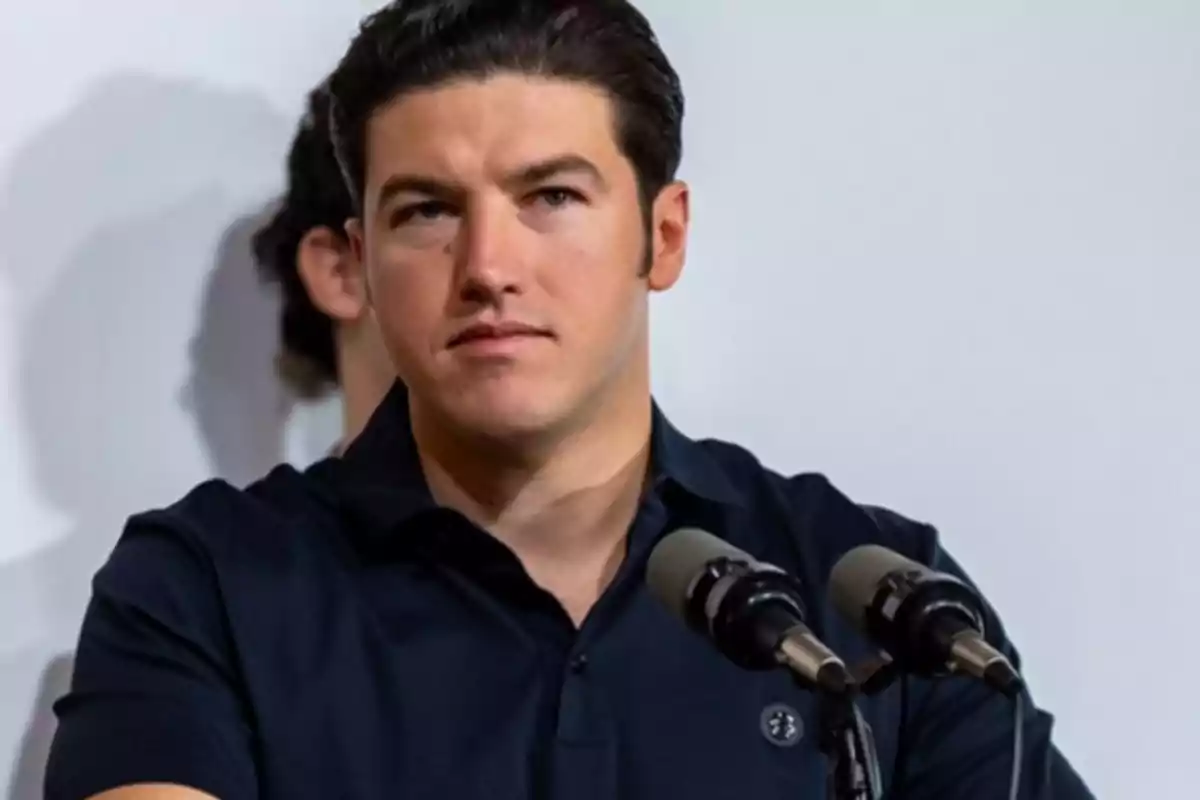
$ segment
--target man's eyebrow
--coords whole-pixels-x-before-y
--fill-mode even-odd
[[[559,176],[572,173],[581,174],[596,182],[602,188],[607,188],[607,182],[596,165],[585,157],[575,154],[565,154],[529,164],[515,170],[502,179],[502,184],[508,188],[538,184]],[[417,174],[400,173],[388,177],[381,186],[377,202],[380,208],[400,194],[412,194],[448,200],[462,196],[466,191],[461,185],[431,177]]]
[[[395,174],[386,179],[380,189],[377,203],[379,207],[383,207],[397,195],[402,194],[415,194],[444,199],[460,196],[463,192],[462,188],[451,183],[426,176],[411,174]]]
[[[564,154],[530,164],[515,171],[505,178],[504,183],[508,185],[527,185],[541,183],[558,176],[571,173],[582,174],[597,183],[603,188],[607,188],[607,183],[598,167],[592,162],[581,155],[573,154]]]

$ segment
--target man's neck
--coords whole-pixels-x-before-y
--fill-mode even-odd
[[[453,435],[413,406],[413,429],[430,490],[439,503],[457,509],[514,550],[534,580],[557,596],[577,623],[610,579],[623,559],[625,537],[643,494],[649,464],[652,408],[648,392],[620,407],[610,407],[534,453],[495,446],[485,447]]]
[[[342,400],[343,434],[337,449],[341,452],[362,432],[382,400],[394,385],[396,377],[382,369],[375,354],[365,353],[344,336],[338,343],[338,369]]]

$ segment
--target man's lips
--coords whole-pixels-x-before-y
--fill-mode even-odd
[[[500,340],[527,337],[552,337],[552,333],[546,329],[521,323],[511,322],[501,323],[483,323],[472,325],[454,335],[447,344],[450,349],[473,342],[491,340]]]

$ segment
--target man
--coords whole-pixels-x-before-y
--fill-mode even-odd
[[[677,78],[643,17],[623,0],[402,0],[368,19],[333,76],[335,140],[357,213],[348,227],[362,278],[351,282],[374,309],[386,347],[410,394],[392,393],[342,459],[322,462],[302,475],[283,467],[246,491],[210,482],[168,509],[135,516],[94,585],[71,693],[57,706],[61,721],[48,773],[49,798],[192,800],[196,798],[687,798],[824,797],[826,762],[818,747],[816,700],[779,671],[743,672],[668,614],[643,586],[647,553],[676,526],[700,526],[804,579],[813,630],[848,660],[871,650],[823,601],[831,564],[855,544],[876,542],[956,573],[930,527],[853,504],[818,475],[776,475],[734,444],[692,441],[672,427],[650,398],[647,295],[669,289],[681,275],[688,233],[689,189],[677,180],[683,99]],[[1013,732],[1010,707],[973,681],[914,682],[863,702],[893,796],[918,800],[1007,798]],[[1087,790],[1050,742],[1051,718],[1030,706],[1024,722],[1021,798],[1086,798]],[[998,625],[990,626],[998,646],[1012,652]]]
[[[353,257],[343,224],[355,213],[340,172],[329,133],[329,97],[324,85],[309,94],[307,111],[298,128],[287,160],[287,189],[275,213],[253,236],[253,251],[261,275],[281,288],[282,302],[280,329],[282,343],[281,374],[302,397],[318,397],[336,387],[342,391],[343,437],[334,450],[339,451],[362,430],[371,414],[395,381],[395,371],[380,340],[373,313],[363,300],[359,271],[348,264]]]

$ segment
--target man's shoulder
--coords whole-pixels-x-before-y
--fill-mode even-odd
[[[262,478],[244,487],[238,487],[222,479],[210,479],[199,484],[173,503],[134,514],[126,524],[126,533],[147,529],[166,530],[217,557],[234,553],[241,555],[257,550],[261,553],[294,549],[297,532],[330,517],[334,507],[330,497],[312,473],[315,467],[302,472],[287,464],[281,464]]]
[[[882,544],[926,564],[933,560],[938,546],[938,534],[933,526],[882,505],[854,500],[824,473],[815,471],[786,473],[767,466],[750,450],[734,443],[716,439],[704,439],[696,442],[722,473],[754,516],[769,526],[773,534],[784,533],[812,555],[820,555],[822,561],[834,560],[849,549],[862,544]]]

